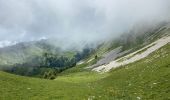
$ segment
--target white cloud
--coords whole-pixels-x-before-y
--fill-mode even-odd
[[[164,20],[170,18],[169,14],[170,4],[169,0],[0,0],[0,41],[8,40],[13,41],[28,41],[34,39],[39,39],[42,37],[51,38],[49,37],[54,37],[58,39],[65,40],[65,38],[71,41],[79,43],[81,41],[88,41],[93,42],[105,39],[109,37],[113,37],[119,35],[119,33],[126,31],[136,23],[144,20],[151,21],[151,22]]]
[[[17,42],[16,41],[12,42],[13,41],[4,40],[6,41],[0,41],[0,48],[7,47],[5,46],[9,46],[17,44]]]

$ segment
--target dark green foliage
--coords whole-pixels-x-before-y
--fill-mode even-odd
[[[56,79],[55,78],[54,74],[53,76],[52,74],[49,79],[52,80]]]
[[[98,55],[95,55],[95,59],[98,59]]]
[[[48,79],[52,80],[56,78],[56,76],[58,73],[58,72],[54,70],[50,70],[50,71],[44,73],[43,77],[44,79]]]
[[[86,58],[95,51],[93,48],[87,48],[89,47],[85,48],[84,48],[82,52],[78,52],[75,56],[77,62],[81,60]]]
[[[48,77],[48,73],[46,71],[43,76],[44,79],[47,79]]]
[[[78,53],[71,57],[66,55],[59,55],[55,53],[49,52],[51,51],[43,53],[42,56],[38,57],[35,58],[28,62],[27,62],[20,64],[16,64],[12,66],[9,66],[9,69],[6,69],[5,71],[16,74],[24,76],[31,76],[42,77],[46,79],[54,79],[58,73],[60,73],[65,70],[72,67],[76,66],[77,61],[78,61],[87,57],[91,54],[93,50],[89,48],[84,48],[82,52],[78,52]]]
[[[69,67],[74,67],[76,65],[76,61],[75,57],[66,57],[68,56],[54,54],[50,52],[47,52],[45,53],[40,57],[37,57],[29,62],[28,62],[21,64],[16,64],[11,66],[7,66],[10,68],[6,68],[5,71],[16,74],[24,76],[35,76],[42,77],[46,71],[53,70],[57,73],[59,73],[66,69],[71,68]]]
[[[55,54],[49,53],[44,53],[43,57],[44,59],[44,65],[41,66],[43,66],[52,68],[59,67],[68,67],[66,66],[70,67],[74,67],[72,66],[76,65],[76,61],[75,58],[70,58],[63,56],[59,56]]]

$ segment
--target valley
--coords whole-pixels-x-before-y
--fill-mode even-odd
[[[137,100],[142,99],[159,99],[157,100],[166,99],[170,99],[169,95],[170,69],[169,71],[170,65],[170,58],[169,29],[167,28],[165,32],[166,33],[162,35],[158,34],[154,36],[159,36],[159,38],[155,39],[155,42],[150,42],[142,48],[141,49],[132,48],[129,50],[121,51],[119,45],[115,47],[116,49],[110,50],[106,49],[106,45],[102,45],[93,53],[86,57],[86,59],[80,60],[80,63],[73,67],[64,70],[52,77],[55,78],[48,79],[29,77],[11,74],[4,72],[0,71],[0,99],[3,100],[19,99],[30,100],[47,100],[56,100],[60,99],[69,100],[70,98],[76,100],[84,99],[85,100],[103,100],[122,99],[129,100],[133,99]],[[100,66],[99,62],[107,61],[105,65]],[[116,54],[121,52],[125,52],[127,53],[122,53],[120,57],[116,56]],[[133,49],[137,50],[133,52],[132,53]]]
[[[170,0],[0,0],[0,100],[170,100],[170,12]]]
[[[41,100],[42,97],[45,100],[65,99],[69,99],[71,98],[76,100],[83,99],[87,100],[88,99],[102,99],[100,100],[107,99],[139,99],[137,98],[146,99],[169,99],[169,91],[170,73],[169,69],[170,61],[169,63],[170,55],[170,45],[168,44],[150,55],[144,59],[112,70],[108,73],[101,74],[99,73],[93,72],[83,69],[85,65],[81,65],[67,70],[62,73],[54,80],[49,80],[33,78],[23,77],[6,73],[4,72],[0,72],[0,96],[1,100],[21,99],[30,100]]]

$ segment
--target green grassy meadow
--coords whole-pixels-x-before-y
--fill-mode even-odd
[[[158,50],[147,57],[146,58],[131,64],[114,69],[109,72],[104,74],[93,72],[87,69],[83,69],[89,64],[83,64],[64,71],[54,80],[48,80],[36,78],[25,77],[11,74],[0,71],[0,100],[141,100],[170,100],[170,44],[167,45]]]

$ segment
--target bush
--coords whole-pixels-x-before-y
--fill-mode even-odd
[[[44,79],[48,79],[52,80],[55,79],[56,75],[57,77],[57,72],[56,71],[51,69],[50,71],[44,73],[43,77]]]
[[[54,74],[53,76],[52,74],[49,78],[50,80],[54,80],[55,78]]]

